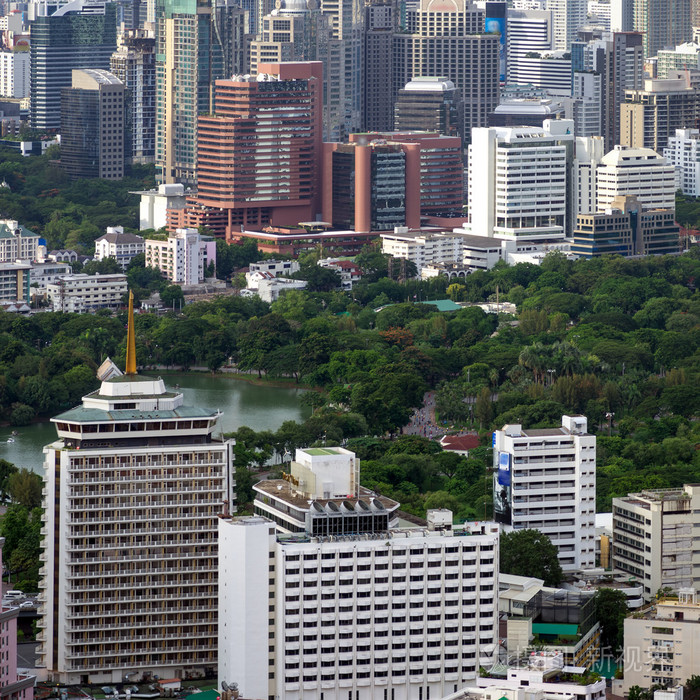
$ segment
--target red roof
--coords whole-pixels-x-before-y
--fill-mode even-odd
[[[467,451],[475,448],[479,446],[479,438],[477,433],[460,436],[445,435],[440,441],[440,443],[445,450],[460,451]]]

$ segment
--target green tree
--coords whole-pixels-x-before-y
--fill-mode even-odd
[[[18,468],[12,463],[4,459],[0,459],[0,501],[5,501],[8,497],[9,493],[8,488],[9,477],[18,472]]]
[[[487,387],[483,387],[479,392],[477,396],[474,411],[475,416],[479,423],[480,427],[488,427],[493,417],[493,405],[490,391]]]
[[[10,474],[7,480],[7,488],[11,501],[27,507],[30,510],[41,506],[42,490],[42,480],[39,475],[25,468],[21,469]]]
[[[594,597],[595,612],[596,618],[601,626],[601,646],[612,654],[616,657],[623,647],[624,620],[628,612],[626,597],[620,589],[601,588],[596,593]]]
[[[557,555],[557,549],[548,536],[534,529],[525,529],[503,534],[501,538],[500,549],[500,570],[504,573],[539,578],[543,580],[545,586],[559,586],[564,576]]]

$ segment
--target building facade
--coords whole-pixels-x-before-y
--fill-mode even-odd
[[[30,93],[30,57],[28,52],[8,49],[0,50],[0,95],[7,97],[17,98],[22,99],[28,97]]]
[[[509,10],[507,14],[507,81],[511,84],[522,84],[528,81],[520,74],[521,62],[530,52],[545,53],[552,50],[552,17],[551,12],[543,10]]]
[[[94,260],[101,260],[109,257],[113,258],[120,264],[121,268],[125,271],[131,261],[135,256],[145,252],[145,243],[143,238],[137,235],[124,233],[123,227],[108,227],[106,233],[95,240],[95,249]]]
[[[18,221],[9,219],[0,220],[0,262],[13,262],[17,260],[30,261],[36,260],[38,256],[40,236],[20,225]]]
[[[521,425],[508,425],[494,433],[494,518],[514,530],[535,529],[548,536],[557,549],[560,563],[565,573],[595,568],[596,437],[587,433],[587,419],[582,416],[563,416],[561,429],[524,430]]]
[[[463,98],[463,125],[460,132],[468,144],[472,128],[487,126],[489,116],[498,104],[500,64],[499,55],[499,35],[484,33],[485,13],[468,0],[455,0],[446,5],[436,0],[421,0],[420,4],[407,6],[405,29],[394,35],[394,102],[399,91],[416,76],[443,76],[454,83]]]
[[[692,42],[688,42],[671,49],[664,49],[659,51],[657,55],[657,77],[661,79],[670,77],[669,73],[676,71],[686,71],[690,69],[700,70],[700,44]]]
[[[321,62],[259,64],[257,78],[242,76],[216,82],[216,111],[214,115],[200,117],[197,170],[198,190],[196,201],[198,205],[224,210],[227,232],[234,227],[256,228],[269,224],[294,224],[315,220],[319,207],[322,101],[323,78]]]
[[[210,264],[216,264],[216,249],[215,242],[211,237],[201,236],[196,229],[185,228],[177,230],[174,234],[170,234],[166,240],[146,239],[145,244],[145,258],[146,266],[156,268],[173,283],[187,286],[196,285],[204,281],[207,274],[207,269]]]
[[[84,313],[105,308],[116,309],[124,305],[124,296],[127,292],[126,274],[105,274],[89,275],[80,273],[62,276],[52,283],[47,284],[47,295],[52,304],[54,311],[78,313]]]
[[[628,195],[636,196],[644,209],[660,209],[675,210],[675,175],[673,166],[655,151],[645,148],[626,148],[622,146],[617,146],[603,157],[596,171],[597,185],[597,212],[605,212],[617,197]]]
[[[387,86],[393,86],[393,38],[399,19],[399,5],[393,0],[373,0],[364,6],[365,18],[363,70],[364,104],[364,120],[361,128],[366,131],[390,131],[394,124],[394,103],[392,99],[392,90],[387,90]]]
[[[92,3],[87,0],[76,0],[62,6],[51,15],[39,16],[32,22],[30,52],[30,71],[31,113],[30,120],[32,128],[42,130],[56,130],[60,129],[61,107],[61,90],[72,85],[72,69],[84,69],[109,70],[110,57],[116,48],[116,3]]]
[[[567,220],[567,146],[562,140],[573,140],[573,124],[566,120],[546,120],[544,128],[528,127],[503,128],[497,127],[474,129],[468,153],[468,195],[469,221],[467,231],[475,235],[536,241],[562,239],[565,235]]]
[[[692,676],[697,674],[697,660],[700,656],[700,600],[694,588],[679,590],[678,598],[662,598],[653,606],[633,616],[627,617],[624,622],[624,659],[634,659],[634,663],[626,664],[622,689],[627,693],[632,686],[646,687],[657,685],[667,688],[685,684]]]
[[[233,443],[218,435],[219,412],[185,405],[181,392],[167,390],[162,380],[136,374],[133,317],[130,313],[126,373],[103,381],[100,388],[83,398],[83,404],[53,418],[58,438],[45,448],[44,550],[42,554],[40,660],[51,682],[65,684],[108,683],[203,675],[215,673],[217,658],[217,515],[227,510],[235,498],[232,473]]]
[[[71,178],[94,177],[112,180],[124,177],[125,151],[125,88],[123,83],[112,74],[103,70],[84,69],[72,71],[72,86],[61,90],[61,166]]]
[[[626,91],[624,102],[620,105],[620,144],[636,148],[648,148],[661,153],[668,143],[668,139],[675,134],[676,129],[694,128],[700,120],[700,89],[689,86],[685,79],[645,80],[643,90]]]
[[[668,144],[663,153],[668,163],[674,167],[676,172],[676,184],[683,194],[694,197],[700,196],[700,129],[677,129],[674,135],[668,139]]]
[[[243,71],[243,59],[245,12],[231,0],[221,2],[188,0],[156,0],[156,123],[155,158],[160,184],[180,183],[193,186],[196,182],[197,138],[197,118],[199,114],[213,112],[213,86],[215,81]]]
[[[417,76],[398,92],[398,98],[394,107],[394,131],[427,131],[449,136],[460,136],[463,123],[463,108],[461,98],[452,81],[442,77],[429,77]]]
[[[120,44],[116,52],[112,54],[110,61],[110,71],[125,85],[125,155],[128,162],[135,163],[154,163],[155,151],[155,39],[152,31],[135,29],[124,32],[120,38]]]
[[[700,488],[696,485],[686,485],[681,489],[651,490],[613,499],[613,524],[612,567],[615,574],[621,576],[634,577],[644,584],[644,597],[648,600],[654,597],[658,590],[669,587],[676,591],[682,588],[697,587],[700,583],[700,556],[694,550],[695,523],[700,523],[700,519],[694,511],[700,508]]]
[[[644,34],[644,57],[654,57],[662,49],[677,46],[692,39],[691,0],[633,0],[633,30]]]
[[[297,450],[288,480],[261,482],[256,486],[255,517],[220,520],[220,576],[219,679],[236,678],[241,693],[250,697],[316,698],[373,700],[385,694],[398,700],[438,698],[477,677],[480,665],[491,665],[497,641],[498,528],[492,523],[469,523],[453,529],[451,511],[429,511],[427,527],[397,528],[396,501],[376,496],[358,486],[359,466],[353,454],[339,448]]]
[[[574,239],[571,245],[571,251],[582,257],[589,258],[607,254],[615,254],[627,256],[677,253],[680,249],[680,227],[675,221],[675,209],[661,209],[645,210],[636,196],[629,195],[615,198],[604,213],[579,214],[574,232]]]

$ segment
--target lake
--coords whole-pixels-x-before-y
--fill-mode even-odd
[[[304,421],[310,414],[312,410],[299,402],[304,389],[283,388],[265,385],[261,386],[219,375],[214,377],[204,374],[163,374],[166,385],[172,389],[177,383],[184,396],[185,403],[212,410],[220,409],[223,413],[220,423],[224,432],[229,432],[245,425],[255,430],[277,430],[285,420]],[[54,424],[47,422],[13,429],[18,432],[14,443],[7,443],[13,428],[0,428],[0,458],[5,459],[20,467],[26,467],[39,474],[43,474],[43,446],[57,439]]]

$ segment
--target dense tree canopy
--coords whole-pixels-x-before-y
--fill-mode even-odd
[[[534,529],[525,529],[503,534],[500,539],[500,572],[510,574],[538,578],[543,580],[545,586],[557,586],[562,582],[563,574],[557,555],[557,549],[548,536]]]

